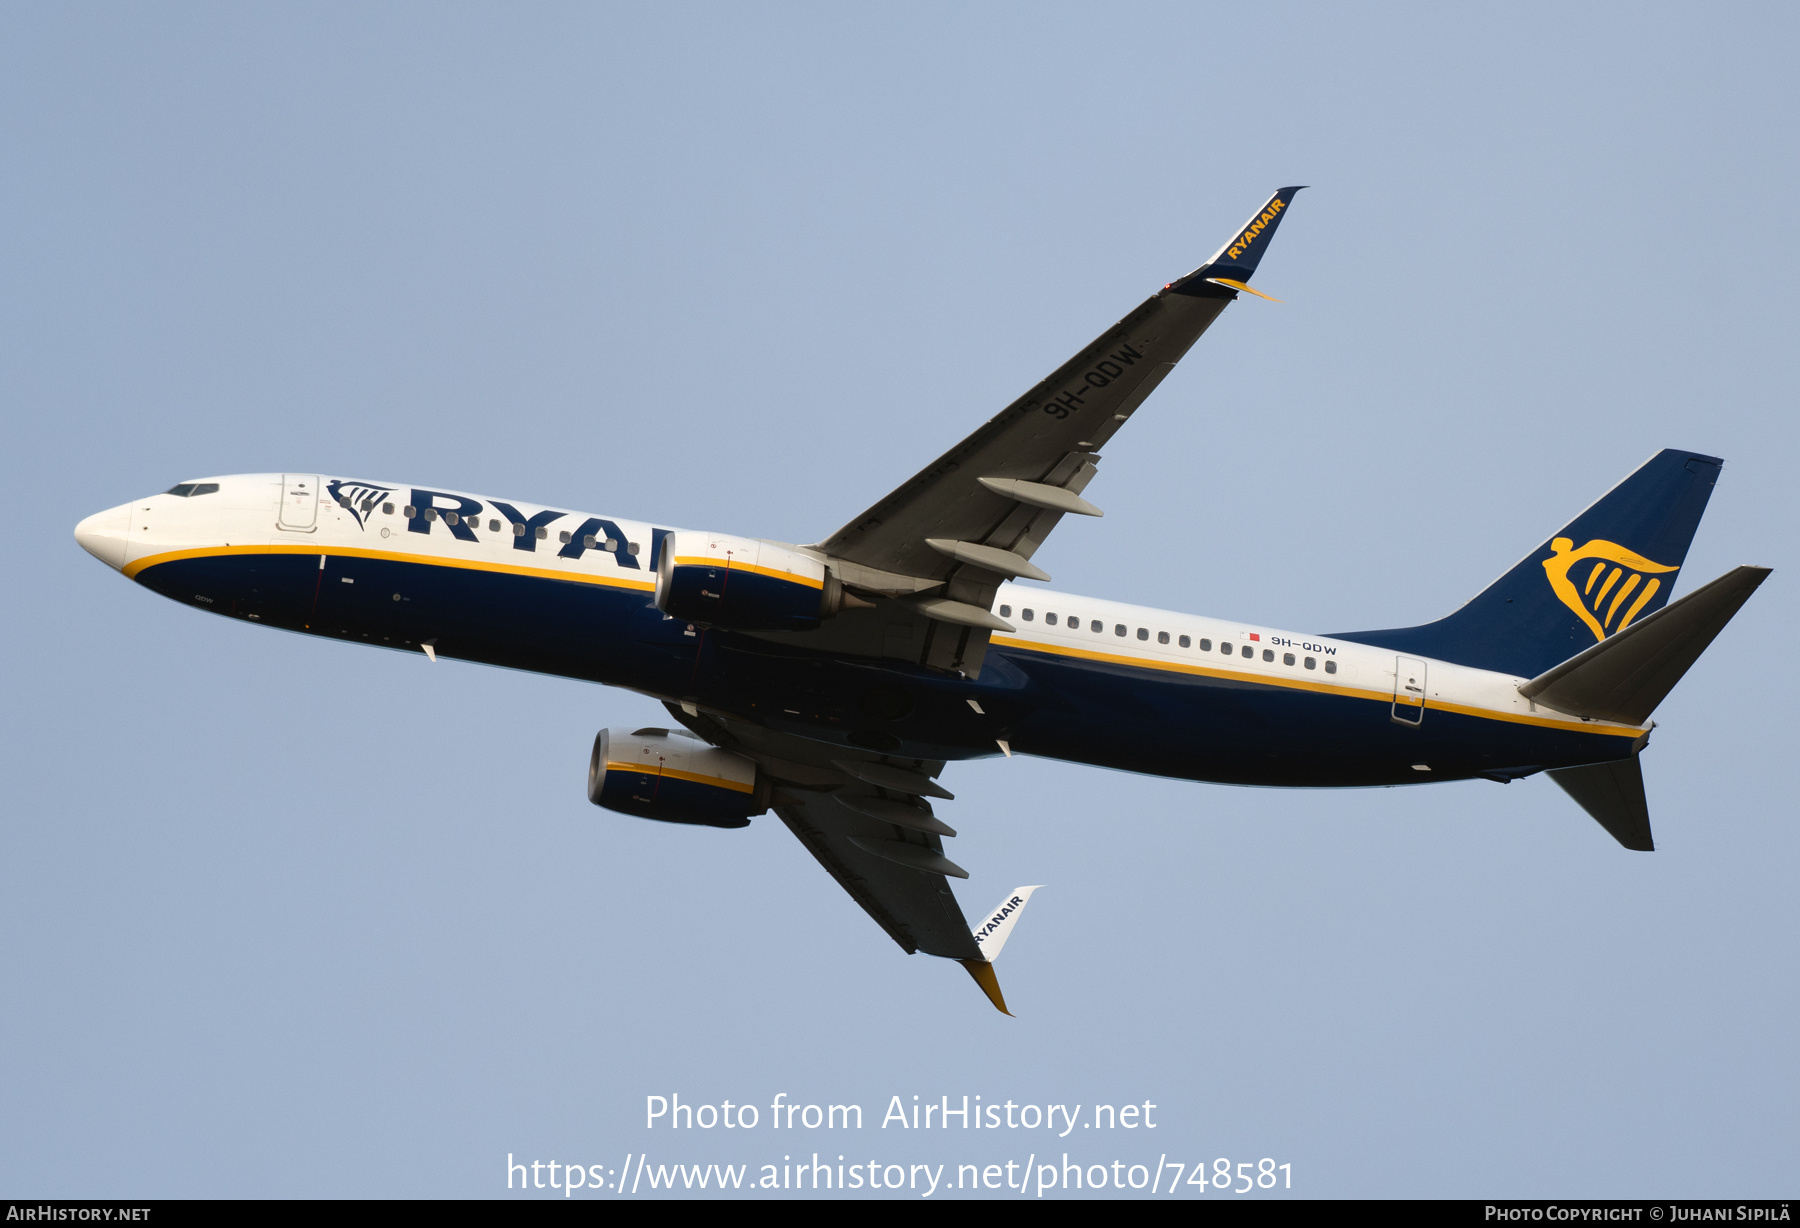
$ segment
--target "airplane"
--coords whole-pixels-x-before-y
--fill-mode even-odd
[[[1024,395],[836,532],[811,546],[672,527],[457,491],[304,472],[198,478],[83,519],[74,536],[90,554],[155,593],[215,614],[304,634],[629,688],[664,702],[673,727],[601,730],[589,759],[589,801],[635,818],[734,829],[771,810],[901,949],[957,960],[1006,1014],[993,963],[1035,887],[1018,887],[971,925],[949,883],[969,876],[944,851],[955,832],[937,812],[954,796],[937,780],[949,762],[1021,753],[1198,782],[1297,787],[1387,786],[1480,778],[1504,783],[1545,772],[1626,849],[1654,848],[1640,763],[1654,710],[1770,571],[1745,565],[1669,601],[1723,461],[1694,451],[1663,449],[1453,614],[1419,626],[1318,635],[1036,588],[1052,579],[1033,559],[1063,518],[1103,515],[1085,496],[1107,445],[1226,306],[1244,294],[1271,297],[1249,284],[1300,188],[1279,189],[1204,265],[1165,285]]]

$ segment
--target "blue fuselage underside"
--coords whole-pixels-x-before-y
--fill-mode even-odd
[[[1483,776],[1506,778],[1541,769],[1625,757],[1633,740],[1431,709],[1418,727],[1395,722],[1388,698],[1315,693],[1245,680],[1205,677],[994,646],[975,681],[886,660],[833,657],[665,618],[645,591],[379,558],[331,556],[322,571],[318,555],[238,554],[169,560],[142,570],[137,581],[165,596],[203,610],[313,635],[411,651],[430,640],[437,655],[613,685],[697,704],[784,732],[909,758],[958,759],[997,755],[999,738],[1021,753],[1169,777],[1264,786],[1375,786]]]

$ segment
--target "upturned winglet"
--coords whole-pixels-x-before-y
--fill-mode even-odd
[[[1211,259],[1187,276],[1171,284],[1168,289],[1172,292],[1200,297],[1229,297],[1238,292],[1247,292],[1272,301],[1279,301],[1247,284],[1255,272],[1293,198],[1305,185],[1280,188],[1257,213],[1251,217]]]
[[[999,1011],[1010,1016],[993,969],[993,961],[997,959],[1026,903],[1039,886],[1031,885],[1014,889],[980,922],[972,927],[971,932],[983,955],[982,959],[959,960]]]

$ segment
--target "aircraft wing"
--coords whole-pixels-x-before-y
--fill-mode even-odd
[[[828,556],[844,585],[896,599],[922,623],[947,624],[948,635],[927,626],[897,631],[894,611],[850,621],[839,637],[878,639],[889,649],[873,655],[907,656],[922,664],[977,674],[989,631],[1013,629],[990,612],[1000,582],[1017,577],[1050,579],[1029,560],[1065,514],[1102,514],[1081,496],[1096,472],[1100,449],[1118,431],[1231,300],[1243,291],[1261,295],[1247,284],[1298,189],[1282,188],[1204,265],[1160,290],[967,438],[814,548]]]
[[[949,865],[939,836],[897,829],[849,808],[831,792],[784,790],[785,797],[776,799],[773,809],[806,848],[864,910],[909,954],[917,952],[962,960],[983,958],[944,872],[911,867],[870,852],[871,848],[891,847],[896,852],[912,851],[922,859]]]
[[[944,855],[942,835],[955,833],[933,815],[926,796],[950,797],[932,778],[944,767],[942,761],[893,762],[873,753],[825,744],[708,713],[690,714],[677,705],[667,705],[672,715],[705,740],[754,759],[776,782],[771,806],[792,832],[849,894],[904,950],[963,960],[986,961],[947,880],[968,875]]]

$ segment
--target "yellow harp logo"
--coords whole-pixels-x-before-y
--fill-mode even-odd
[[[1558,537],[1550,544],[1554,555],[1543,562],[1551,587],[1561,601],[1578,615],[1599,640],[1628,626],[1663,585],[1654,573],[1667,574],[1680,568],[1658,564],[1616,543],[1595,538],[1576,550],[1570,538]]]

